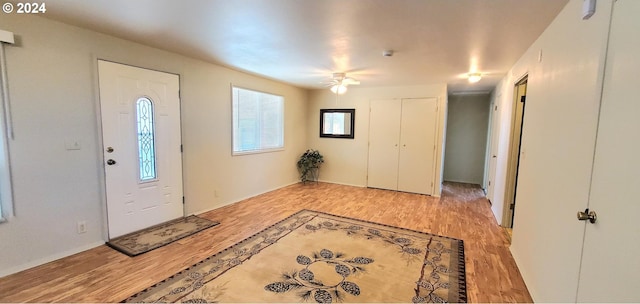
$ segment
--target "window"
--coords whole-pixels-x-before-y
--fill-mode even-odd
[[[139,164],[139,178],[140,182],[145,182],[157,179],[156,170],[155,145],[154,114],[153,104],[151,100],[145,97],[137,99],[136,106],[136,117]]]
[[[233,155],[270,151],[284,148],[284,97],[235,87],[232,87],[232,93]]]
[[[12,138],[11,117],[8,89],[6,63],[4,49],[4,43],[14,44],[14,38],[13,33],[0,30],[0,34],[3,36],[0,40],[0,81],[2,85],[0,87],[0,173],[0,223],[13,216],[13,203],[11,181],[11,169],[9,161],[9,142]]]

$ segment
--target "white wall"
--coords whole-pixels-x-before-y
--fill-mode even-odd
[[[489,94],[472,95],[460,94],[456,94],[448,96],[448,111],[445,154],[444,161],[444,180],[448,181],[468,183],[483,185],[487,147],[487,132],[489,120],[490,106],[490,98]]]
[[[572,0],[514,66],[496,90],[501,97],[498,101],[500,112],[500,139],[493,210],[497,219],[501,220],[511,119],[513,110],[512,103],[514,85],[523,75],[528,74],[527,99],[525,110],[512,246],[511,251],[535,302],[575,302],[577,282],[584,230],[584,223],[576,221],[576,212],[587,207],[603,73],[607,34],[610,15],[611,1],[598,1],[597,12],[590,20],[585,21],[581,19],[582,0]],[[541,50],[542,60],[538,60]]]
[[[319,150],[323,154],[325,161],[320,171],[320,180],[336,183],[359,186],[366,186],[367,181],[369,110],[369,101],[377,99],[437,97],[439,110],[438,116],[439,120],[438,126],[439,132],[437,139],[439,148],[443,146],[447,96],[446,84],[417,86],[364,88],[351,86],[346,94],[340,96],[336,103],[336,96],[327,89],[323,90],[313,90],[310,94],[310,102],[307,112],[308,121],[307,125],[308,147]],[[319,110],[327,108],[356,108],[354,139],[319,138]],[[435,185],[441,184],[442,158],[442,149],[438,150],[437,157],[437,164]],[[440,196],[440,187],[436,186],[434,196]]]
[[[180,74],[182,98],[182,126],[184,150],[184,188],[187,214],[196,213],[225,205],[297,181],[296,158],[306,147],[307,124],[306,115],[308,91],[211,64],[38,17],[4,13],[0,19],[0,29],[15,32],[17,44],[6,47],[9,82],[15,137],[10,143],[11,162],[13,177],[15,217],[0,226],[0,276],[102,244],[105,239],[104,191],[102,155],[97,112],[99,108],[96,80],[98,58]],[[230,83],[285,96],[285,151],[278,152],[231,157],[231,117]],[[65,150],[64,140],[79,140],[82,148],[76,151]],[[88,233],[76,234],[76,222],[80,220],[87,221]]]

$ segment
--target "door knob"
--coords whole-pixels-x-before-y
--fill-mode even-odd
[[[590,223],[595,223],[597,220],[597,215],[595,211],[589,211],[588,207],[584,212],[578,212],[577,215],[578,220],[583,221],[589,220]]]
[[[112,159],[108,159],[110,160],[107,160],[107,164],[109,165],[113,165],[116,164],[116,161]]]

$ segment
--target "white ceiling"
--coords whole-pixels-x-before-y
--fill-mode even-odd
[[[312,0],[48,0],[46,17],[170,51],[307,88],[320,88],[333,72],[344,72],[361,81],[361,87],[448,83],[450,92],[491,90],[517,60],[542,32],[569,0]],[[485,75],[479,83],[469,84],[463,76],[474,68]],[[393,57],[382,57],[382,51],[390,48],[396,52]]]

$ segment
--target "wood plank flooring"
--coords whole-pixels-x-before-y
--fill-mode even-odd
[[[118,302],[139,291],[229,246],[302,209],[315,210],[462,239],[465,247],[468,298],[470,302],[533,302],[509,251],[507,237],[492,215],[489,204],[479,187],[465,184],[445,183],[441,199],[421,195],[324,183],[293,185],[202,214],[204,218],[220,221],[220,225],[153,251],[134,257],[129,257],[103,245],[87,251],[18,273],[0,279],[0,302]]]

